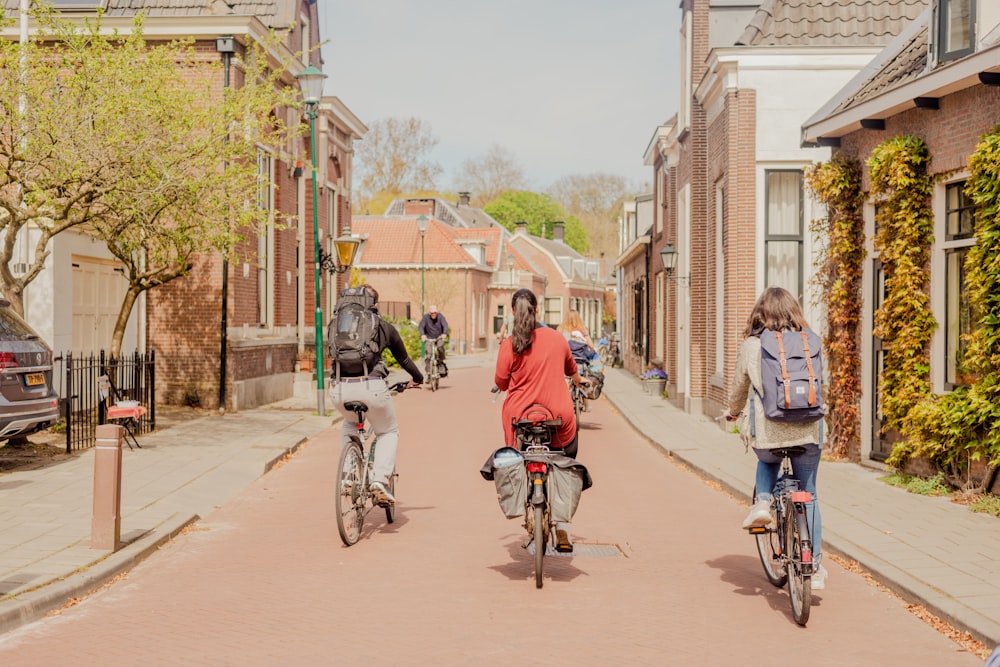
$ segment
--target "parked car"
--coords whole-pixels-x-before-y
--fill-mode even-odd
[[[46,428],[60,418],[59,395],[53,388],[53,354],[51,349],[38,335],[10,306],[10,302],[0,297],[0,440],[31,433]]]

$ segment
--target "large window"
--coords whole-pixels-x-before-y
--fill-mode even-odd
[[[965,193],[965,181],[945,185],[946,229],[945,254],[946,268],[945,338],[946,362],[945,383],[951,387],[969,383],[972,379],[965,368],[964,359],[967,345],[966,336],[971,333],[975,321],[968,295],[965,265],[965,260],[969,249],[974,243],[974,205]]]
[[[776,170],[765,172],[765,264],[766,286],[780,286],[802,299],[802,261],[803,239],[802,204],[802,172],[798,170]]]
[[[975,39],[975,0],[939,0],[937,21],[938,29],[938,61],[944,61],[970,54],[974,51]]]

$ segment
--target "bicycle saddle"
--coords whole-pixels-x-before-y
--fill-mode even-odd
[[[351,401],[344,404],[345,409],[357,413],[363,413],[367,411],[368,407],[365,403],[357,401]]]
[[[770,450],[775,456],[784,457],[794,457],[803,454],[806,450],[804,446],[794,445],[794,446],[775,448]]]

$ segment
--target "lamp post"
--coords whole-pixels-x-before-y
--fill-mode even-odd
[[[312,204],[314,247],[315,299],[315,333],[316,355],[317,407],[319,416],[325,416],[325,367],[323,353],[323,337],[322,333],[323,321],[321,302],[321,284],[320,273],[321,263],[318,224],[317,162],[316,151],[315,122],[317,116],[317,110],[322,94],[325,74],[310,64],[296,76],[302,91],[306,114],[309,120],[310,134],[310,152],[312,172]]]
[[[425,248],[425,234],[429,225],[429,220],[428,216],[421,214],[417,219],[418,229],[420,233],[421,243],[421,310],[420,317],[422,318],[425,312],[425,256],[424,252]],[[425,345],[421,341],[421,358],[425,357]]]

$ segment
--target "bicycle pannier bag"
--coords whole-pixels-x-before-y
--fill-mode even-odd
[[[379,347],[377,339],[379,318],[375,300],[364,287],[346,288],[341,292],[334,309],[327,333],[330,344],[331,359],[337,364],[338,378],[340,365],[345,364],[355,372],[362,369],[367,375],[378,361]]]
[[[818,420],[824,416],[821,386],[822,370],[821,339],[813,331],[806,329],[801,331],[779,331],[765,330],[760,334],[762,383],[763,394],[762,401],[765,416],[771,420],[785,422],[806,423]]]

